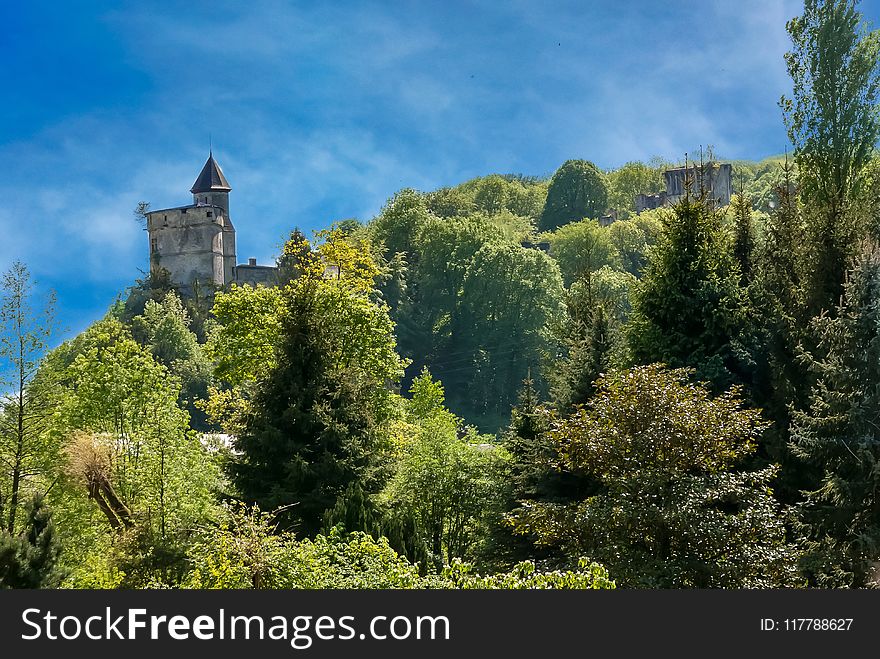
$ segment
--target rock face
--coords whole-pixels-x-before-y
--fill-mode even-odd
[[[259,283],[270,285],[274,284],[276,267],[256,265],[256,259],[250,259],[248,264],[236,265],[236,232],[229,215],[229,195],[231,188],[219,165],[211,153],[191,189],[193,204],[147,212],[147,228],[150,245],[150,266],[153,273],[165,269],[184,294],[191,294],[196,286],[208,290],[234,283],[255,285]]]

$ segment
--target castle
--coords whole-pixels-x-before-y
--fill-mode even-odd
[[[190,191],[193,196],[193,204],[146,212],[147,228],[150,246],[150,269],[153,274],[165,269],[184,294],[191,294],[196,287],[205,287],[209,290],[232,283],[255,285],[259,283],[270,285],[275,282],[277,267],[257,265],[256,259],[249,259],[247,264],[236,264],[236,233],[229,214],[229,195],[231,188],[211,150],[208,158]]]
[[[730,202],[732,191],[732,165],[727,163],[720,164],[710,161],[704,164],[692,164],[688,166],[668,169],[664,172],[666,191],[655,194],[640,194],[635,197],[634,201],[637,214],[647,210],[673,205],[679,201],[689,189],[691,194],[698,195],[701,191],[705,192],[709,201],[716,207],[727,206]]]

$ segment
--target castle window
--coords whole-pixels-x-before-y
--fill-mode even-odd
[[[151,238],[150,245],[151,253],[154,253],[158,251],[158,243],[157,238]]]
[[[212,217],[213,215],[212,211],[207,211],[207,217]]]

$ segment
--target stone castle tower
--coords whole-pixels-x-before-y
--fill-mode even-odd
[[[150,244],[150,272],[168,271],[172,280],[180,286],[183,293],[191,293],[195,283],[209,288],[220,287],[233,282],[245,284],[273,283],[276,268],[269,266],[258,266],[255,259],[250,259],[247,265],[236,265],[236,232],[229,216],[229,195],[231,187],[211,152],[190,191],[193,196],[193,204],[147,212],[147,228]]]

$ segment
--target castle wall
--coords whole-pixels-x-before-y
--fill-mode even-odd
[[[235,275],[235,282],[242,285],[248,285],[255,286],[259,284],[266,286],[274,286],[277,282],[277,268],[272,266],[264,266],[248,264],[241,264],[236,266]]]
[[[699,194],[701,184],[716,205],[725,206],[729,204],[732,192],[732,165],[726,164],[707,163],[701,168],[697,163],[686,168],[682,167],[668,170],[664,173],[667,188],[665,203],[669,206],[679,202],[685,193],[688,179],[691,184],[690,194]]]
[[[150,257],[151,269],[163,268],[169,271],[173,280],[186,288],[195,280],[205,283],[212,283],[222,286],[233,279],[233,268],[235,260],[235,236],[233,227],[224,216],[223,209],[213,206],[196,206],[156,211],[148,214],[148,229],[150,241]]]

